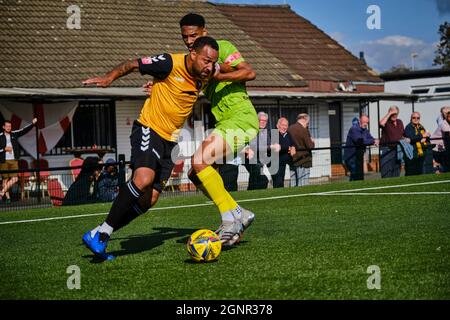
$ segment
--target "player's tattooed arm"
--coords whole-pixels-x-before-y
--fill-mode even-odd
[[[214,75],[214,78],[219,81],[244,82],[254,80],[256,77],[256,73],[250,64],[244,61],[240,63],[235,67],[232,67],[226,64],[220,64],[220,71]]]
[[[99,87],[108,87],[111,83],[117,79],[130,73],[133,71],[137,71],[139,67],[138,60],[129,60],[122,63],[109,72],[105,75],[101,77],[96,77],[88,79],[82,82],[85,85],[94,84]]]

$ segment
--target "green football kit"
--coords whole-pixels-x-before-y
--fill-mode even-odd
[[[211,110],[216,120],[216,125],[213,133],[221,136],[229,145],[235,154],[238,152],[256,136],[259,130],[259,125],[256,111],[248,95],[244,82],[231,82],[211,80],[204,90],[204,93],[211,103]],[[219,48],[219,56],[218,63],[228,65],[234,67],[245,60],[235,46],[228,41],[224,40],[218,40]]]

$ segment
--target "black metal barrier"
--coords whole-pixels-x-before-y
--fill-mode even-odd
[[[222,177],[227,190],[232,191],[297,186],[297,181],[303,181],[300,185],[313,184],[321,184],[342,181],[369,179],[378,179],[385,177],[383,171],[388,160],[394,158],[395,165],[398,166],[398,175],[411,174],[411,162],[408,158],[408,153],[394,143],[394,148],[392,145],[376,146],[361,145],[357,147],[339,146],[316,148],[309,150],[312,154],[313,162],[303,180],[298,180],[296,174],[301,171],[291,161],[284,165],[284,174],[270,174],[269,169],[271,164],[264,165],[259,163],[255,166],[248,166],[244,160],[239,163],[220,165],[218,169]],[[89,163],[85,161],[83,165],[70,167],[36,168],[24,170],[0,171],[3,181],[13,176],[17,179],[9,190],[9,198],[5,195],[1,198],[0,211],[19,210],[44,207],[76,205],[92,203],[109,203],[113,201],[122,185],[131,178],[132,172],[123,155],[119,155],[119,161],[107,163]],[[169,179],[165,182],[164,191],[160,197],[187,196],[200,193],[188,178],[188,172],[190,168],[190,161],[187,157],[177,163]],[[450,167],[448,151],[436,152],[432,150],[434,144],[430,144],[423,152],[420,171],[413,174],[428,174],[440,172],[447,172]],[[355,148],[353,160],[345,159],[341,162],[331,163],[331,150],[340,149],[343,155],[345,149]],[[262,174],[255,174],[254,170]],[[400,149],[403,154],[399,154]]]

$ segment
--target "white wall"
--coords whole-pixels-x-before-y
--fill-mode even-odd
[[[117,154],[124,154],[127,161],[130,161],[131,149],[129,137],[134,120],[138,118],[141,109],[144,102],[143,100],[126,100],[122,101],[116,101],[116,121],[117,143]],[[328,103],[324,101],[313,104],[308,104],[308,112],[311,117],[311,124],[314,128],[312,134],[318,148],[326,147],[330,147],[329,126]],[[319,150],[313,152],[313,166],[311,173],[311,178],[326,177],[331,175],[331,155],[329,150]],[[358,109],[359,105],[356,103],[343,103],[342,109],[343,113],[342,122],[342,139],[345,140],[353,118],[358,115]],[[73,157],[69,155],[49,156],[48,159],[51,167],[67,166]],[[189,156],[194,152],[196,147],[193,143],[181,142],[180,144],[183,150],[185,156]],[[248,174],[244,167],[240,166],[239,182],[244,182],[248,180]],[[183,184],[188,181],[186,174],[190,166],[189,159],[185,161],[185,168],[182,179]],[[116,154],[106,154],[103,159],[114,158]],[[286,179],[289,179],[289,169],[286,172]],[[271,105],[276,105],[276,101],[269,101]],[[185,129],[189,129],[185,123]],[[89,155],[82,155],[84,157]],[[299,104],[299,107],[303,106]]]
[[[138,118],[141,109],[143,105],[144,101],[136,100],[127,100],[123,101],[116,101],[116,121],[117,143],[117,154],[124,154],[126,161],[130,160],[131,153],[131,149],[129,137],[130,136],[133,123],[134,120]]]
[[[430,97],[421,97],[418,101],[414,103],[414,110],[421,113],[421,122],[427,131],[433,132],[437,127],[436,120],[440,113],[440,108],[444,106],[450,106],[450,95],[437,95]],[[411,94],[411,89],[414,87],[427,86],[446,86],[450,85],[450,77],[440,77],[436,78],[431,78],[391,81],[385,82],[385,92],[392,93],[396,93]],[[410,122],[410,116],[412,112],[412,104],[410,101],[406,102],[392,101],[380,101],[380,118],[384,117],[390,106],[395,105],[399,107],[400,111],[399,117],[403,122],[405,126]],[[371,123],[370,123],[372,135],[376,138],[378,137],[377,126],[378,128],[377,103],[370,103],[370,109]]]
[[[311,119],[315,118],[315,121],[317,121],[317,130],[316,128],[317,136],[312,137],[315,141],[315,147],[318,148],[330,147],[329,125],[328,104],[326,103],[317,103],[315,107],[312,108],[312,113],[309,109]],[[331,155],[330,150],[318,150],[313,152],[313,166],[311,170],[311,178],[315,178],[325,176],[331,176]],[[310,133],[313,135],[315,133]]]
[[[343,143],[345,143],[349,130],[350,129],[352,125],[352,121],[355,117],[359,118],[359,104],[355,102],[344,102],[342,105],[342,139]]]

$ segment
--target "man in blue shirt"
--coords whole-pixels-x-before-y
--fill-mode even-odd
[[[364,180],[364,171],[363,167],[364,161],[364,155],[366,148],[366,146],[375,144],[375,139],[371,135],[368,129],[369,119],[366,115],[362,115],[359,120],[359,123],[354,123],[350,129],[347,136],[346,143],[344,151],[344,162],[351,174],[350,177],[350,181],[359,180]]]

